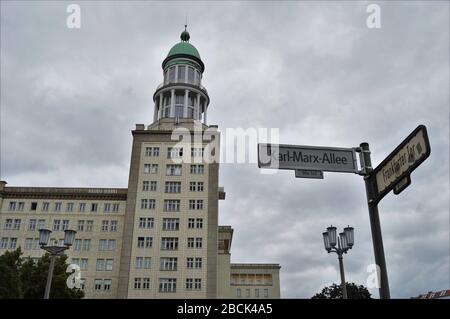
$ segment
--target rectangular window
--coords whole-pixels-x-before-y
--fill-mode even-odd
[[[18,211],[24,211],[25,203],[23,202],[18,202]]]
[[[80,203],[79,206],[79,211],[81,212],[85,212],[86,207],[86,203]]]
[[[38,222],[38,230],[40,229],[44,229],[45,227],[45,219],[39,219]]]
[[[37,209],[37,202],[32,202],[31,205],[31,211],[36,211]]]
[[[191,149],[191,157],[194,158],[199,157],[203,157],[204,152],[204,148],[200,147],[194,147],[192,148]]]
[[[158,164],[144,164],[144,173],[156,174],[158,171]]]
[[[49,209],[49,202],[43,202],[42,211],[48,211]]]
[[[105,203],[104,206],[104,212],[110,212],[111,210],[111,203]]]
[[[188,228],[191,229],[195,228],[195,219],[193,218],[189,218],[188,221]]]
[[[159,281],[159,292],[176,292],[176,283],[177,279],[175,278],[160,278]]]
[[[200,257],[196,257],[195,260],[195,268],[200,269],[202,268],[202,258]]]
[[[104,283],[103,288],[105,291],[110,291],[111,289],[112,284],[112,280],[110,279],[104,279]]]
[[[187,82],[191,84],[194,84],[195,77],[194,68],[190,67],[188,69],[188,75]]]
[[[171,83],[175,82],[175,67],[171,67],[170,69],[169,67],[169,75],[168,79],[169,83]]]
[[[178,66],[178,82],[183,82],[185,81],[185,77],[186,67],[184,66]]]
[[[85,221],[83,220],[78,220],[77,227],[77,231],[84,231],[85,225]]]
[[[191,278],[187,278],[186,281],[186,290],[192,290],[193,288],[193,279]]]
[[[107,220],[103,220],[101,226],[101,231],[104,232],[108,231],[109,227],[109,221]]]
[[[13,230],[20,230],[21,223],[21,219],[14,219],[14,223]]]
[[[16,249],[17,242],[17,238],[10,238],[9,245],[9,249]]]
[[[150,269],[151,267],[151,257],[136,257],[136,269]]]
[[[250,289],[247,288],[246,291],[246,298],[250,298]]]
[[[199,210],[203,209],[203,200],[189,200],[189,209],[192,210]]]
[[[142,285],[142,279],[140,278],[134,278],[134,289],[141,289]]]
[[[142,289],[147,290],[150,288],[150,278],[146,277],[147,278],[143,278],[142,285]]]
[[[4,230],[11,230],[12,228],[13,220],[11,219],[6,219],[4,225]]]
[[[74,251],[80,251],[81,249],[82,244],[82,240],[80,239],[75,239],[73,247]]]
[[[86,258],[81,258],[80,263],[80,270],[85,271],[89,270],[88,269],[88,259]]]
[[[159,156],[159,147],[146,147],[145,152],[145,156],[152,156],[156,157]]]
[[[154,218],[148,218],[142,217],[140,218],[139,219],[139,228],[153,228],[154,224]]]
[[[202,164],[194,164],[190,165],[190,173],[193,174],[203,174],[204,172],[204,165]]]
[[[166,182],[165,185],[165,192],[168,193],[180,193],[181,191],[181,182]]]
[[[33,238],[26,238],[25,241],[25,250],[31,250],[33,246]]]
[[[200,229],[203,228],[203,219],[201,218],[197,218],[196,221],[196,228]]]
[[[82,250],[85,251],[90,251],[91,244],[91,240],[89,239],[84,239],[83,241]]]
[[[269,298],[269,290],[268,289],[264,289],[264,298]]]
[[[100,239],[99,242],[98,250],[101,251],[106,251],[107,249],[107,240],[105,239]]]
[[[36,219],[31,219],[29,220],[28,229],[30,231],[35,231],[36,229],[37,222]]]
[[[177,258],[175,257],[161,257],[160,260],[160,270],[171,271],[176,271],[177,269]]]
[[[150,191],[156,191],[157,189],[157,181],[151,181],[150,184]]]
[[[92,203],[91,206],[91,212],[97,212],[98,208],[98,204],[96,203]]]
[[[110,223],[110,232],[117,232],[118,221],[116,220],[112,220]]]
[[[67,203],[67,206],[66,211],[69,212],[73,212],[74,207],[74,203],[70,202],[72,203]]]
[[[138,237],[137,246],[139,248],[150,248],[152,247],[153,239],[152,237]]]
[[[163,218],[163,222],[162,227],[163,230],[179,230],[179,219],[177,218]]]
[[[93,225],[94,221],[92,220],[88,220],[86,226],[86,231],[88,232],[92,232],[93,228]]]
[[[114,239],[110,239],[108,242],[108,250],[110,251],[114,251],[116,247],[116,240]]]
[[[55,204],[55,208],[54,210],[55,212],[59,212],[61,211],[62,203],[60,202],[56,202]]]
[[[156,200],[154,199],[141,199],[141,209],[155,209],[156,205]]]
[[[168,212],[169,211],[179,211],[180,209],[180,200],[164,200],[164,211]]]
[[[178,238],[170,237],[162,237],[161,242],[161,250],[178,250]]]
[[[113,203],[112,206],[112,211],[114,212],[118,212],[119,210],[120,204],[118,203]]]
[[[63,220],[62,222],[62,226],[61,230],[64,230],[62,231],[69,229],[69,220]]]
[[[103,280],[101,279],[95,279],[94,282],[94,290],[99,291],[102,289],[103,284]]]
[[[18,203],[14,202],[10,202],[9,205],[9,211],[15,211],[16,209],[16,204]]]
[[[60,220],[54,220],[53,223],[53,229],[54,231],[58,231],[60,230],[60,226],[61,222]]]
[[[189,270],[190,269],[194,268],[194,258],[190,257],[187,257],[187,261],[186,266]]]
[[[182,165],[178,164],[168,164],[166,167],[166,175],[169,176],[181,176],[182,174]]]
[[[10,240],[6,237],[2,237],[0,241],[0,249],[7,249],[8,245],[8,240]]]
[[[149,191],[149,185],[150,185],[149,181],[143,181],[143,184],[142,191]]]
[[[194,281],[194,290],[201,290],[201,280],[202,282],[201,278],[195,278]]]
[[[259,298],[259,289],[255,289],[255,298]]]
[[[178,158],[182,158],[183,154],[183,148],[177,147],[171,148],[173,147],[169,147],[167,153],[167,158],[170,159]],[[184,101],[182,101],[181,103],[182,105]]]

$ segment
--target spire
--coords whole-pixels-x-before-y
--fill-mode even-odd
[[[187,31],[187,22],[185,25],[185,29],[181,34],[180,39],[181,37],[182,42],[189,42],[190,36],[188,32]]]

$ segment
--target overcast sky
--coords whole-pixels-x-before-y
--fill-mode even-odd
[[[1,177],[13,186],[127,187],[132,137],[130,131],[136,123],[150,124],[153,118],[153,92],[162,79],[161,63],[172,46],[179,41],[187,10],[192,45],[197,47],[206,66],[202,83],[208,90],[211,100],[208,115],[208,124],[217,124],[222,132],[227,128],[280,128],[280,143],[289,144],[354,147],[365,141],[371,145],[373,165],[378,165],[419,123],[427,126],[432,149],[430,157],[412,175],[412,185],[399,195],[388,194],[379,205],[388,272],[392,298],[406,298],[430,291],[449,289],[449,2],[377,2],[381,8],[381,29],[368,29],[366,23],[368,2],[195,2],[81,2],[81,29],[67,29],[66,22],[68,2],[1,1]],[[374,260],[363,178],[355,174],[325,173],[325,180],[295,179],[293,171],[283,171],[273,175],[261,175],[256,164],[223,164],[220,169],[220,185],[225,187],[227,199],[219,203],[220,224],[233,226],[232,262],[264,262],[281,264],[281,293],[284,298],[309,298],[325,286],[340,280],[337,257],[323,249],[322,232],[330,223],[341,229],[349,224],[355,228],[355,246],[344,258],[347,281],[366,285],[367,268]],[[377,288],[370,291],[377,298]]]

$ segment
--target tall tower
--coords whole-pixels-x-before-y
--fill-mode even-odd
[[[181,34],[181,41],[172,47],[162,64],[164,79],[153,94],[154,106],[154,116],[153,123],[149,125],[137,124],[136,129],[132,131],[133,139],[120,265],[118,291],[118,298],[217,298],[218,242],[218,201],[219,197],[218,176],[219,163],[206,161],[203,156],[212,140],[218,144],[220,136],[215,125],[206,125],[209,100],[208,92],[201,84],[204,65],[196,48],[189,42],[190,36],[186,29]],[[179,140],[179,134],[173,134],[180,129],[188,133],[188,139]],[[185,155],[191,155],[187,161]]]

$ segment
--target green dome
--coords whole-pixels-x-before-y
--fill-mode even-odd
[[[170,56],[178,55],[180,54],[193,56],[200,60],[201,60],[200,55],[198,51],[194,46],[187,42],[180,42],[173,46],[169,52],[167,56],[167,58],[172,57]]]

